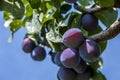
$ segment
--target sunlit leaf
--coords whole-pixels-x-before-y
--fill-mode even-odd
[[[103,62],[102,58],[100,58],[96,61],[88,64],[94,69],[97,70],[102,68],[103,66]]]
[[[114,4],[114,0],[94,0],[96,3],[102,7],[107,7],[115,5]]]
[[[4,10],[9,12],[13,15],[15,19],[18,18],[16,19],[21,18],[22,18],[24,14],[24,10],[25,11],[23,2],[20,0],[4,0],[0,1],[0,10]]]
[[[36,32],[36,34],[41,33],[42,26],[39,20],[39,14],[38,13],[34,11],[32,21],[30,22],[26,22],[25,27],[25,28],[27,32],[27,33],[31,34],[35,34]]]
[[[109,27],[117,18],[118,13],[116,9],[110,8],[112,9],[109,9],[99,12],[96,13],[97,18],[100,19],[103,24],[107,27]]]

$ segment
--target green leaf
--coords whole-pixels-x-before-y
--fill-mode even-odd
[[[102,7],[107,7],[115,5],[114,4],[114,0],[94,0],[96,3]]]
[[[46,35],[47,40],[51,41],[52,42],[57,43],[62,41],[62,38],[60,34],[55,28],[51,28],[50,30]]]
[[[100,42],[98,43],[100,47],[101,51],[102,54],[105,49],[106,49],[107,45],[107,41],[102,41],[104,42]]]
[[[83,7],[88,7],[93,5],[94,4],[94,0],[78,0]]]
[[[102,29],[99,25],[96,30],[93,31],[88,33],[89,36],[99,33],[103,30]]]
[[[25,27],[25,28],[28,34],[36,34],[41,33],[42,26],[39,20],[39,14],[35,11],[34,10],[32,21],[30,22],[26,22]]]
[[[5,20],[14,19],[14,17],[10,12],[4,11],[3,14]]]
[[[12,33],[16,32],[23,24],[24,23],[20,20],[14,20],[10,23],[9,27],[10,25],[10,31],[11,29]]]
[[[99,71],[95,71],[97,72],[94,72],[94,76],[93,76],[92,80],[107,80],[105,76]]]
[[[32,15],[33,14],[33,10],[30,5],[26,5],[26,9],[25,16],[28,17]]]
[[[96,61],[88,64],[94,69],[97,70],[103,67],[103,62],[102,58],[100,58]]]
[[[54,15],[57,10],[55,7],[48,7],[51,8],[47,10],[46,14],[41,13],[39,17],[39,19],[43,26],[46,22],[47,22],[54,19]],[[48,5],[48,4],[47,3],[47,5]],[[50,6],[50,5],[49,4],[49,6]]]
[[[51,0],[51,1],[54,7],[55,6],[57,8],[59,8],[61,3],[61,1],[59,0]]]
[[[38,9],[40,7],[41,1],[42,0],[29,0],[29,2],[32,8],[34,9]]]
[[[10,20],[5,21],[4,26],[8,28],[8,30],[9,28],[11,32],[14,33],[20,28],[21,28],[21,27],[23,24],[24,23],[20,20],[14,20],[8,19]]]
[[[66,3],[62,4],[60,8],[60,12],[61,14],[65,14],[70,10],[72,6],[70,4]]]
[[[20,0],[3,0],[1,1],[0,2],[0,10],[4,10],[9,12],[13,15],[15,19],[22,18],[24,14],[24,10],[25,11],[23,2]]]
[[[29,2],[27,1],[29,0],[23,0],[23,2],[25,6],[25,16],[27,17],[29,17],[33,14],[33,10]]]
[[[53,50],[53,51],[58,52],[62,51],[61,50],[61,49],[60,45],[61,47],[60,43],[55,43],[47,39],[47,40],[49,44]]]
[[[68,14],[63,20],[59,22],[58,26],[65,27],[63,26],[68,26],[70,18],[71,18],[71,14]]]
[[[99,12],[96,13],[97,18],[100,19],[103,24],[107,27],[108,27],[116,20],[118,15],[118,11],[115,9],[112,8]]]

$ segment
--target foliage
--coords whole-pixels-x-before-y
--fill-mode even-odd
[[[65,47],[62,43],[62,36],[66,30],[71,29],[69,28],[75,27],[81,29],[85,37],[93,35],[103,31],[103,30],[100,24],[96,30],[92,32],[89,32],[83,29],[81,24],[80,22],[81,14],[82,16],[83,12],[79,11],[74,8],[74,3],[70,3],[66,2],[63,0],[1,0],[0,3],[0,11],[3,11],[5,22],[5,26],[9,29],[12,34],[11,33],[12,37],[18,29],[19,30],[23,26],[26,31],[26,37],[31,37],[31,35],[33,39],[37,41],[37,44],[42,44],[40,45],[46,46],[53,50],[55,52],[61,52]],[[98,12],[95,13],[96,17],[104,24],[107,29],[117,18],[118,14],[116,9],[110,6],[113,6],[114,4],[114,0],[78,0],[77,5],[78,5],[84,9],[87,8],[93,8],[97,6],[103,7],[111,7],[108,9]],[[93,80],[106,80],[102,73],[100,72],[98,68],[102,66],[103,62],[101,57],[99,60],[93,63],[89,63],[92,68],[98,71],[93,73],[98,76],[96,78],[94,75],[93,79],[94,78]],[[107,45],[107,40],[103,42],[100,42],[99,44],[101,49],[101,53],[104,51]]]

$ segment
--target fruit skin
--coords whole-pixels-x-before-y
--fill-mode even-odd
[[[80,61],[80,57],[78,51],[76,49],[70,48],[65,49],[61,54],[60,59],[60,60],[63,66],[65,66],[67,68],[72,68],[78,65],[79,61]]]
[[[82,33],[80,29],[76,28],[73,28],[69,29],[64,33],[62,38],[63,42],[63,44],[67,47],[73,48],[77,48],[84,40],[83,34]]]
[[[91,62],[95,61],[99,58],[100,54],[100,47],[99,46],[94,40],[90,39],[86,39],[83,44],[79,47],[79,54],[82,58],[83,60],[87,62]]]
[[[63,67],[63,66],[60,60],[61,53],[56,53],[54,57],[54,63],[58,65],[59,66]]]
[[[33,60],[40,61],[44,60],[46,56],[46,52],[44,48],[40,46],[39,46],[35,48],[31,54],[31,56]]]
[[[93,69],[89,66],[87,66],[87,69],[82,73],[78,73],[77,76],[77,80],[89,80],[93,75]]]
[[[69,3],[75,3],[79,0],[63,0]]]
[[[67,68],[61,67],[58,71],[57,75],[60,80],[73,80],[76,76],[76,75],[75,71],[70,68]]]
[[[82,58],[79,63],[76,67],[72,68],[78,73],[82,73],[86,70],[87,66],[86,62],[85,62]]]
[[[84,14],[83,14],[81,18],[81,23],[83,27],[85,30],[90,32],[96,30],[98,25],[98,20],[96,16],[92,14],[88,13]]]
[[[32,39],[28,38],[26,38],[23,40],[22,47],[23,51],[27,53],[28,53],[32,52],[35,47],[36,47],[35,43]]]

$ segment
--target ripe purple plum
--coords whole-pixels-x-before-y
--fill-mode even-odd
[[[28,53],[32,52],[35,47],[36,47],[35,43],[32,39],[28,38],[26,38],[23,40],[22,47],[23,51],[27,53]]]
[[[75,3],[79,0],[63,0],[69,3]]]
[[[57,64],[57,65],[62,67],[63,66],[60,60],[60,57],[61,53],[56,53],[54,57],[54,63]]]
[[[79,63],[76,67],[72,68],[78,73],[82,73],[86,70],[87,66],[86,62],[85,62],[82,58]]]
[[[98,25],[98,20],[96,16],[94,14],[86,13],[87,14],[83,14],[81,18],[81,23],[82,25],[85,30],[90,32],[96,30]]]
[[[60,80],[72,80],[76,78],[76,74],[74,70],[70,68],[67,68],[61,67],[58,71],[57,75]]]
[[[72,68],[78,65],[78,64],[80,60],[79,52],[75,49],[73,48],[68,48],[66,49],[61,53],[60,60],[63,66],[67,67],[68,68]]]
[[[64,33],[62,38],[63,42],[63,43],[66,47],[75,48],[79,47],[79,46],[84,40],[83,34],[80,29],[76,28],[73,28],[69,29]]]
[[[44,60],[46,56],[46,52],[44,48],[40,46],[39,46],[35,48],[31,54],[31,56],[33,60],[40,61]]]
[[[90,39],[86,39],[83,44],[79,47],[79,53],[83,60],[87,62],[91,62],[95,61],[99,58],[100,54],[100,47],[99,46],[94,40]]]
[[[90,79],[93,75],[93,69],[89,66],[87,66],[87,69],[82,73],[78,73],[77,76],[77,80],[90,80]]]

